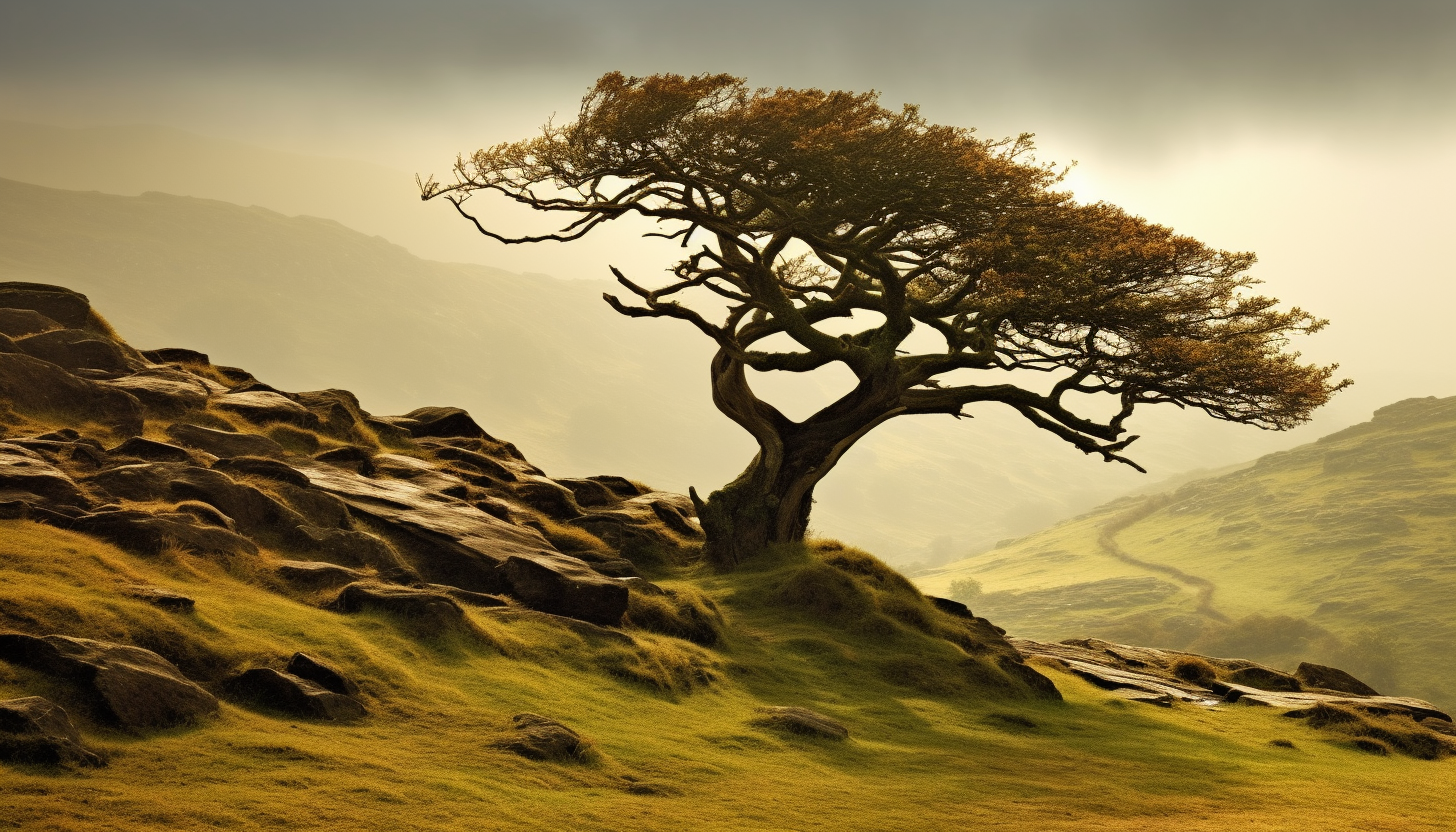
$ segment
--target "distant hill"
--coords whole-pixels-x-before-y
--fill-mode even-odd
[[[1449,703],[1456,700],[1456,668],[1450,663],[1456,625],[1456,397],[1406,400],[1378,410],[1373,419],[1293,450],[1267,455],[1245,470],[1193,482],[1168,493],[1120,500],[1047,530],[953,564],[918,580],[928,592],[949,592],[954,581],[977,580],[985,594],[969,597],[972,607],[1019,635],[1048,639],[1091,636],[1270,661],[1323,660],[1346,666],[1379,688]]]
[[[514,274],[483,266],[426,261],[378,236],[362,234],[330,220],[159,193],[125,196],[70,191],[0,180],[0,279],[59,283],[86,292],[134,342],[147,348],[184,344],[207,350],[218,362],[244,366],[288,390],[340,385],[358,393],[372,412],[399,413],[431,401],[465,406],[492,430],[511,437],[549,469],[582,476],[612,471],[678,491],[713,488],[736,476],[754,452],[747,435],[713,409],[705,384],[709,342],[675,322],[632,321],[613,314],[599,299],[609,284]],[[1016,415],[986,407],[970,422],[941,417],[892,421],[861,442],[817,491],[816,531],[869,547],[894,562],[941,562],[1080,512],[1150,481],[1126,467],[1104,464],[1027,425]],[[1158,476],[1249,458],[1279,438],[1170,409],[1137,417],[1138,459]],[[790,415],[807,413],[838,391],[834,376],[757,380]]]

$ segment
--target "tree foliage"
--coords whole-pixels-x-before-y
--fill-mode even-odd
[[[1221,251],[1104,203],[1081,204],[1057,188],[1064,172],[1034,159],[1031,135],[988,141],[965,129],[928,123],[914,106],[884,109],[874,93],[752,88],[728,75],[629,77],[605,74],[584,99],[575,122],[547,125],[536,138],[489,147],[457,160],[453,183],[422,182],[423,198],[445,197],[485,235],[506,243],[577,240],[605,222],[633,214],[653,219],[687,250],[666,283],[647,287],[612,269],[631,297],[605,299],[625,316],[681,318],[712,338],[719,348],[712,367],[715,402],[760,442],[757,466],[778,479],[805,479],[805,493],[779,487],[779,497],[801,501],[850,444],[888,418],[916,414],[961,414],[968,404],[998,402],[1087,453],[1130,464],[1125,423],[1137,405],[1165,403],[1198,408],[1218,419],[1276,429],[1295,427],[1348,381],[1332,382],[1333,368],[1304,364],[1286,350],[1291,334],[1315,332],[1326,323],[1297,308],[1281,311],[1275,299],[1251,293],[1253,254]],[[808,372],[836,362],[859,379],[853,391],[802,422],[793,422],[749,390],[743,370]],[[467,210],[467,198],[483,190],[567,219],[556,233],[509,238],[486,227]],[[935,332],[934,348],[911,353],[901,349],[917,327]],[[782,517],[770,540],[803,533]],[[764,348],[774,336],[788,336],[792,348]]]

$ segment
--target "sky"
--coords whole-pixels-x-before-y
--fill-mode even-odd
[[[1375,408],[1404,397],[1456,394],[1456,366],[1449,359],[1449,316],[1456,307],[1456,270],[1449,251],[1456,229],[1456,3],[1446,2],[1031,0],[1016,2],[802,2],[575,2],[411,2],[0,0],[0,118],[64,126],[159,125],[296,153],[361,160],[407,176],[446,173],[456,153],[531,135],[547,118],[569,119],[594,78],[611,69],[633,74],[731,72],[755,85],[879,90],[887,105],[916,102],[930,121],[977,128],[984,137],[1036,132],[1042,159],[1075,164],[1066,183],[1082,200],[1107,200],[1224,249],[1257,251],[1265,291],[1334,321],[1329,329],[1296,345],[1311,361],[1336,362],[1356,381],[1306,429],[1237,446],[1230,454],[1287,446],[1367,418]],[[649,279],[672,262],[664,243],[640,240],[641,227],[614,228],[572,246],[502,247],[461,228],[446,240],[401,229],[360,228],[400,242],[418,254],[572,278],[603,278],[607,262]],[[486,216],[509,231],[538,230],[533,217],[490,207]]]

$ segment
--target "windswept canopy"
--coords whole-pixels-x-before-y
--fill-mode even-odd
[[[606,300],[623,315],[685,319],[719,344],[714,393],[721,408],[758,438],[875,415],[869,428],[888,417],[921,413],[960,414],[972,402],[999,402],[1088,453],[1127,463],[1124,422],[1138,404],[1165,402],[1200,408],[1216,418],[1281,430],[1295,426],[1348,382],[1331,382],[1334,367],[1309,366],[1285,351],[1290,334],[1317,331],[1325,322],[1248,291],[1253,255],[1216,250],[1106,204],[1079,204],[1057,188],[1062,172],[1033,160],[1031,136],[986,141],[966,129],[929,124],[912,105],[889,111],[870,93],[754,89],[727,75],[628,77],[613,72],[596,82],[573,123],[547,126],[535,139],[494,146],[457,160],[454,183],[422,182],[423,197],[445,196],[486,235],[506,243],[577,239],[603,223],[631,213],[652,218],[688,251],[664,286],[644,287],[614,270],[635,301]],[[743,370],[807,372],[834,362],[845,364],[861,382],[854,392],[796,424],[734,383]],[[495,192],[533,208],[570,217],[559,232],[508,238],[485,227],[464,207],[475,191]],[[1118,403],[1109,419],[1080,415],[1087,394],[1110,394]],[[932,350],[908,355],[900,349],[917,326],[939,333]],[[1027,384],[1025,373],[992,378],[975,370],[1046,372],[1047,384]],[[716,314],[686,305],[693,292],[714,292]],[[786,334],[796,347],[769,351],[762,342]]]

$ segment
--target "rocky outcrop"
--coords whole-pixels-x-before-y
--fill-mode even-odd
[[[69,681],[94,702],[99,716],[125,729],[137,730],[169,727],[193,722],[218,711],[217,699],[188,679],[172,664],[154,652],[137,647],[58,635],[38,637],[14,633],[0,634],[0,660],[22,665]]]
[[[543,612],[608,626],[621,622],[635,565],[606,547],[648,543],[674,546],[701,537],[690,500],[610,476],[553,480],[457,407],[423,407],[397,417],[373,417],[345,390],[292,393],[276,389],[242,369],[213,365],[206,354],[177,347],[138,352],[117,338],[77,292],[34,284],[0,283],[0,371],[0,401],[20,415],[67,424],[66,429],[37,436],[0,436],[0,515],[50,522],[149,555],[174,547],[207,557],[254,557],[264,549],[283,557],[278,575],[297,588],[322,589],[357,584],[377,587],[341,596],[343,607],[361,603],[416,616],[437,601],[420,600],[419,591],[480,608],[511,602]],[[602,538],[602,545],[585,535],[556,535],[572,543],[572,553],[561,552],[542,532],[553,522],[569,522]],[[75,430],[86,425],[108,425],[106,445]],[[428,584],[449,589],[443,592],[398,584]],[[455,617],[440,606],[430,615]]]
[[[356,582],[346,586],[330,604],[331,608],[341,612],[350,613],[374,610],[407,619],[424,627],[439,630],[464,629],[468,625],[461,605],[447,594],[434,591],[370,582]]]
[[[86,747],[68,715],[61,707],[41,697],[32,696],[0,701],[0,761],[49,765],[75,765],[94,766],[102,764],[100,757]]]
[[[350,696],[358,695],[359,690],[357,685],[332,666],[319,659],[298,651],[292,656],[286,669],[288,673],[315,683],[334,693]]]
[[[1046,643],[1012,637],[1008,641],[1025,657],[1039,657],[1056,661],[1076,675],[1113,692],[1134,691],[1146,696],[1123,697],[1160,704],[1182,701],[1209,706],[1236,704],[1288,708],[1307,708],[1319,703],[1360,707],[1407,715],[1417,720],[1437,720],[1450,724],[1451,716],[1430,703],[1412,698],[1358,694],[1330,689],[1301,689],[1300,679],[1246,660],[1198,656],[1186,653],[1111,643],[1094,639],[1069,640],[1059,643]],[[1219,677],[1201,685],[1178,677],[1174,671],[1179,660],[1196,659],[1215,668]],[[1332,668],[1304,665],[1330,671],[1321,678],[1334,679],[1350,675]],[[1318,671],[1305,670],[1311,680]]]
[[[330,690],[320,684],[289,672],[282,672],[269,668],[252,668],[229,680],[225,685],[229,695],[261,706],[293,715],[323,720],[343,721],[357,719],[365,715],[365,708],[353,697]]]
[[[758,715],[752,722],[753,724],[794,734],[834,740],[846,740],[849,736],[849,729],[840,722],[815,711],[800,707],[766,707],[758,709]]]
[[[1352,675],[1340,669],[1306,662],[1302,662],[1296,669],[1294,676],[1305,687],[1341,692],[1362,696],[1380,696],[1377,691]]]

